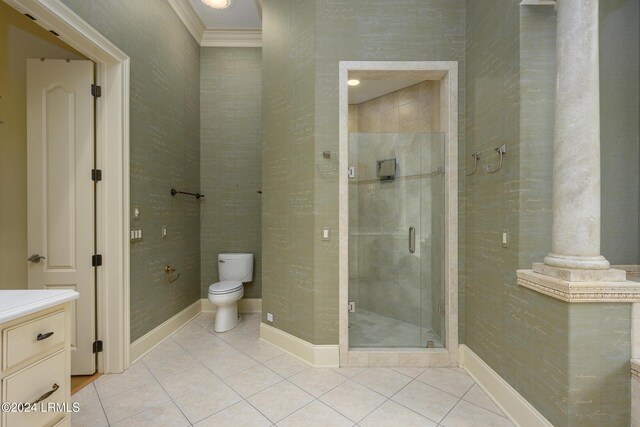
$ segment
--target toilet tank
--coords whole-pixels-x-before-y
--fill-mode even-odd
[[[253,254],[247,253],[222,253],[218,255],[218,268],[220,281],[230,281],[251,282],[253,275]]]

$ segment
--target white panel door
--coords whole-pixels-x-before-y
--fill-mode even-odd
[[[73,375],[94,374],[96,366],[92,347],[95,337],[95,276],[91,261],[94,253],[94,184],[90,176],[94,161],[94,101],[90,91],[93,80],[93,62],[84,60],[51,60],[29,59],[27,66],[28,241],[28,287],[34,289],[74,289],[81,294],[72,306],[71,371]]]

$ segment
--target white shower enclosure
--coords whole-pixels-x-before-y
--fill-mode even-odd
[[[344,62],[340,63],[339,235],[340,289],[340,366],[458,366],[458,233],[457,62]],[[435,123],[429,131],[393,132],[372,132],[360,127],[349,127],[349,96],[347,79],[363,80],[428,81],[438,89],[436,116],[431,118]]]

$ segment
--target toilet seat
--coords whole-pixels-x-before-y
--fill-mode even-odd
[[[217,282],[209,286],[209,294],[216,295],[223,295],[233,293],[243,289],[243,285],[242,282],[236,281],[223,281],[221,282]]]

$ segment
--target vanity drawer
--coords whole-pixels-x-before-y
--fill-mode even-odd
[[[4,354],[3,361],[3,370],[6,370],[32,357],[52,349],[55,347],[64,343],[66,339],[66,312],[63,310],[2,330],[2,334]]]
[[[45,426],[63,418],[68,414],[65,412],[47,411],[49,403],[61,404],[68,403],[69,396],[67,371],[66,366],[67,361],[65,350],[61,351],[7,377],[2,380],[2,402],[17,403],[21,402],[28,403],[33,403],[42,398],[50,391],[57,389],[37,404],[37,410],[30,412],[2,412],[3,426],[8,427],[28,427]]]

